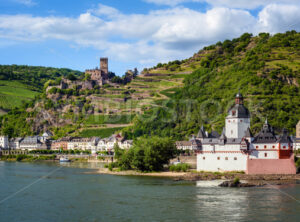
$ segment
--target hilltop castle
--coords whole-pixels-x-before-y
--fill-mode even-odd
[[[97,81],[100,84],[98,85],[102,85],[108,82],[108,58],[100,58],[100,69],[96,68],[97,69],[88,69],[84,72],[87,74],[90,74],[91,76],[91,80]]]

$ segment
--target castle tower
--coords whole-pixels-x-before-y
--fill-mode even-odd
[[[235,104],[228,112],[228,116],[226,117],[225,124],[225,136],[228,138],[243,138],[245,135],[248,128],[250,128],[250,113],[248,109],[244,106],[244,99],[241,93],[239,92],[236,96],[235,100]]]
[[[108,74],[108,58],[100,58],[100,68],[102,76],[107,76]]]
[[[298,123],[296,126],[296,138],[300,138],[300,119]]]

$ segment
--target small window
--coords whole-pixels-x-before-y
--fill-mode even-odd
[[[272,146],[273,150],[275,147],[276,146]]]
[[[236,111],[232,111],[232,116],[235,116],[236,115]]]
[[[257,150],[259,147],[260,146],[256,146]]]
[[[287,146],[283,146],[284,150],[286,147]]]
[[[267,147],[265,144],[264,146],[265,150]]]
[[[264,156],[267,157],[267,153],[265,153]]]
[[[228,120],[229,123],[232,121]]]
[[[225,157],[225,160],[228,160],[228,157]]]
[[[234,157],[234,160],[237,160],[237,157]]]
[[[205,157],[203,157],[203,160],[205,160]]]
[[[240,122],[243,122],[243,120],[240,120]]]
[[[220,160],[220,157],[217,157],[217,160]]]

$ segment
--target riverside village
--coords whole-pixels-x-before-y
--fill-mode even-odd
[[[266,119],[260,131],[257,135],[253,135],[250,129],[250,121],[251,115],[248,109],[244,105],[244,99],[242,93],[237,93],[235,97],[235,105],[228,112],[225,122],[225,127],[221,135],[214,131],[208,133],[202,125],[197,135],[191,135],[190,141],[176,141],[176,148],[182,152],[187,152],[190,157],[195,159],[197,171],[218,172],[244,172],[247,174],[296,174],[296,170],[293,151],[300,150],[300,120],[296,127],[296,136],[290,136],[286,130],[282,129],[281,135],[276,135],[272,127]],[[26,154],[30,152],[45,150],[60,151],[68,151],[71,153],[87,153],[95,157],[99,154],[105,152],[109,157],[113,157],[114,151],[116,144],[120,149],[127,150],[132,147],[134,141],[125,139],[121,133],[115,134],[107,138],[93,137],[89,138],[71,137],[66,137],[55,140],[51,139],[53,133],[46,131],[42,135],[30,136],[23,138],[10,138],[4,135],[0,137],[0,155],[21,154]],[[105,71],[97,70],[87,70],[93,74],[93,79],[101,79],[101,85],[106,78],[102,79]],[[106,64],[106,60],[100,60]]]

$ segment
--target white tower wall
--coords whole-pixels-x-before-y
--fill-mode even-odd
[[[225,127],[225,134],[227,138],[243,138],[245,135],[245,133],[249,126],[250,129],[250,118],[236,118],[228,117],[226,118]]]

